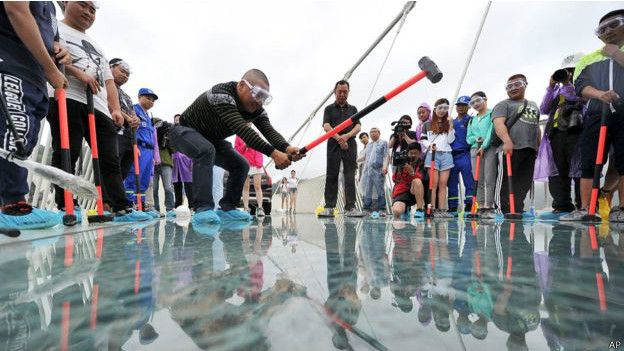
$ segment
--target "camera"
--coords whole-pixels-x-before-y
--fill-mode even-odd
[[[395,121],[391,123],[391,126],[393,126],[393,132],[394,134],[398,134],[403,133],[407,131],[411,128],[411,124],[410,123],[405,121],[399,120],[400,121]]]
[[[552,78],[555,82],[560,83],[562,83],[567,80],[571,79],[572,73],[567,69],[558,69],[553,73]]]
[[[393,153],[392,158],[392,165],[395,167],[400,167],[408,163],[409,159],[408,154],[408,150],[403,150]]]

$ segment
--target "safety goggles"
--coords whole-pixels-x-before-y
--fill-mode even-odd
[[[483,103],[488,99],[478,96],[474,98],[469,102],[469,104],[472,108],[473,107],[478,104],[482,104]]]
[[[595,31],[595,34],[599,37],[603,36],[609,30],[614,30],[624,25],[624,18],[623,16],[619,16],[606,22],[601,24]]]
[[[510,91],[515,89],[519,89],[525,87],[526,87],[526,83],[522,80],[514,80],[516,81],[509,82],[505,87],[506,91]]]
[[[121,70],[123,70],[125,74],[130,75],[131,71],[130,67],[128,63],[124,61],[119,61],[115,63],[114,62],[113,67],[118,66],[119,66]]]
[[[247,80],[243,79],[242,81],[247,85],[251,92],[252,98],[262,105],[268,105],[272,101],[272,97],[270,93],[265,89],[258,86],[251,85]]]
[[[437,111],[448,111],[449,109],[449,105],[443,104],[445,105],[439,105],[434,108]]]

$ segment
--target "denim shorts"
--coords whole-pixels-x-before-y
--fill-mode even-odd
[[[445,152],[437,151],[435,157],[435,170],[439,171],[443,171],[451,169],[454,167],[453,158],[451,152]],[[426,156],[425,161],[425,167],[430,169],[431,163],[431,158],[433,152],[429,151]]]

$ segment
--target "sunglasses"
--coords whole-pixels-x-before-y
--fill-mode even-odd
[[[242,81],[247,85],[251,92],[252,98],[262,105],[268,105],[272,101],[272,97],[270,93],[265,89],[258,86],[251,85],[247,80],[243,79]]]
[[[510,91],[512,90],[521,88],[526,87],[526,83],[522,80],[518,80],[510,82],[505,86],[506,91]]]
[[[469,103],[470,106],[473,107],[478,104],[480,104],[484,103],[487,99],[482,97],[476,97],[472,99],[471,100]]]
[[[442,111],[448,111],[449,109],[449,105],[443,104],[445,105],[439,105],[435,107],[435,110]]]
[[[622,26],[624,26],[624,17],[620,16],[601,24],[595,31],[595,34],[599,37],[600,37],[606,34],[608,30],[614,30]]]

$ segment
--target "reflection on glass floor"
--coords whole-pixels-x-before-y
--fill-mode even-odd
[[[18,240],[0,240],[0,350],[199,350],[342,350],[603,350],[623,339],[624,305],[623,267],[624,243],[620,243],[618,231],[604,227],[535,223],[467,223],[455,221],[405,222],[337,218],[322,221],[310,215],[271,217],[244,227],[233,225],[194,227],[188,223],[157,221],[142,225],[76,229],[73,233],[27,233]]]

